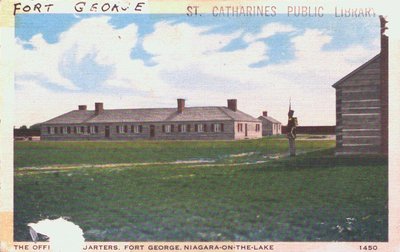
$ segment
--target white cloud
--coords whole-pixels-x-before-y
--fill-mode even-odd
[[[137,27],[134,23],[123,28],[117,29],[112,26],[108,23],[110,17],[102,17],[84,19],[60,35],[59,42],[55,45],[59,51],[67,51],[73,47],[76,60],[79,61],[88,54],[95,52],[96,54],[96,63],[109,65],[118,63],[120,58],[126,58],[130,56],[127,53],[134,47],[137,41]]]
[[[144,37],[143,42],[143,48],[151,54],[154,55],[154,61],[166,68],[174,68],[186,67],[188,64],[197,63],[206,57],[211,57],[220,50],[229,44],[231,41],[240,36],[241,31],[226,35],[220,34],[212,34],[206,33],[213,27],[195,27],[185,23],[174,24],[167,22],[158,22],[154,28],[154,32]]]
[[[332,37],[327,34],[327,32],[315,29],[306,29],[303,35],[294,37],[291,42],[294,44],[295,49],[295,53],[297,57],[312,57],[317,53],[321,51],[322,47],[332,41]]]
[[[23,42],[18,39],[17,40],[16,59],[18,60],[15,71],[16,73],[16,77],[23,76],[34,76],[38,78],[46,78],[50,82],[54,83],[65,88],[72,89],[77,89],[75,85],[69,80],[61,75],[57,68],[58,66],[59,60],[57,51],[54,50],[54,47],[49,46],[43,38],[42,34],[38,34],[33,36],[29,42]],[[27,50],[22,47],[25,45],[29,45],[34,48],[31,50]]]
[[[280,33],[288,33],[292,32],[296,30],[293,26],[280,23],[270,23],[265,25],[264,25],[259,33],[255,34],[250,33],[246,33],[243,37],[243,40],[248,43],[250,43],[260,39],[265,39],[273,36]]]
[[[110,17],[102,17],[83,19],[61,34],[59,38],[58,42],[51,44],[45,41],[41,34],[35,35],[29,42],[23,42],[17,39],[17,55],[18,59],[24,59],[18,62],[16,71],[17,77],[29,76],[39,78],[53,84],[59,85],[72,90],[80,90],[78,86],[65,76],[64,71],[75,64],[81,64],[83,59],[88,56],[94,55],[94,62],[100,66],[106,66],[113,70],[110,76],[104,81],[106,85],[117,86],[145,91],[152,91],[157,85],[162,86],[162,82],[154,74],[141,60],[130,58],[131,52],[138,40],[137,33],[137,25],[131,24],[123,28],[118,29],[109,24]],[[22,48],[27,45],[33,46],[32,50]],[[86,69],[82,69],[83,75]]]
[[[195,26],[185,23],[158,22],[154,27],[154,31],[142,38],[138,38],[138,27],[134,24],[121,28],[116,28],[109,24],[109,17],[98,17],[81,20],[61,35],[57,43],[49,44],[38,34],[28,42],[36,49],[32,50],[23,49],[22,45],[27,42],[18,41],[20,59],[24,59],[17,71],[17,75],[30,74],[47,78],[51,82],[72,89],[80,88],[62,75],[59,66],[67,67],[71,62],[65,62],[67,55],[73,55],[72,63],[79,62],[88,55],[94,55],[95,63],[114,69],[102,85],[109,87],[122,87],[146,93],[133,95],[129,93],[114,94],[78,93],[57,93],[40,86],[40,78],[18,83],[21,88],[17,92],[17,97],[51,97],[27,110],[33,99],[21,103],[18,110],[20,124],[36,123],[75,108],[80,103],[85,104],[103,101],[113,107],[138,107],[175,106],[176,98],[183,97],[188,99],[187,105],[225,105],[227,98],[237,98],[240,109],[257,117],[264,110],[269,110],[269,114],[285,123],[289,96],[291,98],[301,125],[335,124],[335,93],[331,85],[336,81],[376,54],[360,45],[353,45],[341,50],[324,49],[332,40],[332,36],[326,30],[307,29],[303,32],[296,30],[296,36],[292,35],[291,41],[295,57],[287,62],[255,68],[251,65],[269,59],[270,48],[268,44],[259,40],[280,32],[288,33],[295,30],[292,26],[279,23],[274,23],[264,26],[258,34],[245,34],[241,31],[221,34],[210,32],[213,27]],[[148,54],[155,56],[151,59],[156,64],[148,67],[142,60],[130,58],[131,50],[140,43]],[[247,47],[229,51],[223,49],[239,37],[248,42]],[[53,104],[50,112],[49,104]],[[40,111],[40,115],[33,111]]]

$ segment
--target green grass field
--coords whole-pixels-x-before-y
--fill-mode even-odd
[[[387,160],[383,157],[334,158],[334,141],[328,140],[297,141],[299,155],[295,158],[285,156],[288,147],[287,140],[280,138],[266,138],[257,140],[235,141],[117,142],[15,142],[15,226],[15,240],[30,240],[26,224],[47,218],[67,217],[82,228],[87,240],[110,241],[144,241],[148,240],[169,241],[217,241],[222,240],[243,241],[386,241],[388,234],[388,212],[387,207],[388,195]]]

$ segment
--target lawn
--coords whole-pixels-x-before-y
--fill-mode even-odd
[[[334,141],[297,141],[298,149],[302,154],[293,159],[285,156],[288,142],[281,138],[270,138],[261,140],[231,141],[119,142],[20,142],[15,144],[15,240],[29,240],[26,224],[46,218],[65,216],[82,228],[87,240],[124,241],[185,241],[306,241],[387,241],[388,230],[387,191],[387,159],[380,157],[336,158],[333,154]],[[97,164],[113,164],[102,166]]]
[[[165,141],[107,142],[93,142],[89,141],[81,142],[16,142],[15,147],[15,167],[38,167],[51,165],[70,164],[98,164],[121,163],[156,162],[163,162],[194,159],[208,159],[220,161],[228,156],[226,155],[254,152],[252,159],[268,154],[277,154],[286,152],[287,148],[287,140],[282,137],[273,137],[254,140],[230,141]],[[332,141],[302,141],[298,146],[298,151],[307,151],[335,146]]]

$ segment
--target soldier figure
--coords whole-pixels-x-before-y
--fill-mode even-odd
[[[287,136],[289,141],[289,146],[290,156],[296,156],[296,150],[295,143],[296,133],[297,119],[298,118],[294,117],[293,118],[294,110],[289,109],[288,116],[287,132]]]

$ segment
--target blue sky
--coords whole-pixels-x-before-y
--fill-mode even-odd
[[[332,84],[379,52],[379,18],[337,18],[327,15],[322,18],[296,18],[279,15],[272,17],[214,17],[210,15],[195,18],[184,15],[95,15],[49,14],[44,15],[17,15],[15,32],[17,56],[16,79],[16,125],[31,125],[77,108],[78,104],[87,104],[91,110],[94,102],[103,101],[106,108],[171,107],[176,106],[176,98],[187,98],[187,106],[206,106],[211,105],[226,106],[226,99],[237,98],[239,109],[254,116],[259,116],[263,110],[268,110],[270,115],[285,123],[288,100],[290,96],[301,125],[335,125],[335,98]]]

